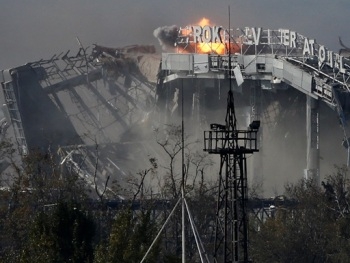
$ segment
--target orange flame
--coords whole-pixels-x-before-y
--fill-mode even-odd
[[[225,54],[225,44],[223,43],[217,43],[211,42],[209,43],[197,43],[197,52],[200,53],[210,53]],[[210,20],[206,18],[202,18],[202,19],[199,23],[200,26],[203,27],[208,25],[209,27],[210,25]]]
[[[181,28],[179,35],[181,35],[183,40],[178,46],[179,47],[181,52],[185,52],[188,53],[192,52],[206,54],[217,54],[222,55],[226,53],[227,52],[225,43],[218,43],[214,42],[204,43],[194,43],[193,40],[193,36],[192,27],[190,26],[185,27],[187,28]],[[199,21],[198,25],[202,27],[207,26],[212,26],[209,19],[208,19],[204,17]],[[238,52],[236,51],[240,49],[238,48],[240,47],[231,45],[231,53]],[[225,41],[223,35],[222,37],[223,41]]]
[[[202,27],[206,26],[207,25],[211,26],[210,25],[210,20],[204,17],[202,19],[198,24],[199,25]]]

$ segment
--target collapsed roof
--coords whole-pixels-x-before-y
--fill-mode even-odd
[[[137,45],[120,48],[111,48],[95,45],[89,54],[88,49],[80,48],[76,55],[71,55],[69,51],[63,54],[55,55],[49,59],[28,63],[22,66],[2,71],[2,86],[4,94],[4,117],[2,120],[3,134],[10,125],[9,132],[13,133],[20,153],[24,155],[31,151],[46,151],[50,149],[58,152],[62,157],[62,162],[70,163],[89,184],[93,184],[95,165],[98,159],[98,187],[102,188],[106,179],[111,175],[115,181],[128,175],[126,171],[136,172],[145,167],[146,163],[139,159],[139,155],[147,156],[153,148],[147,143],[142,143],[142,125],[148,125],[146,121],[154,108],[156,97],[156,79],[160,61],[153,46],[141,46]],[[130,149],[135,147],[139,150],[130,152]],[[135,141],[136,132],[139,139]],[[81,166],[84,159],[84,168]]]

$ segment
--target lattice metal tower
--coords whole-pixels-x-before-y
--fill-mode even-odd
[[[246,207],[247,209],[247,175],[246,154],[252,154],[258,151],[257,142],[257,133],[260,125],[260,121],[253,121],[249,126],[247,130],[237,130],[233,93],[231,88],[228,93],[226,121],[225,125],[215,124],[211,124],[211,131],[204,131],[204,150],[211,154],[220,154],[220,160],[219,185],[217,205],[214,252],[214,262],[248,262],[248,221]]]

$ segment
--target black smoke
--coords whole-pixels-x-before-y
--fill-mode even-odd
[[[178,36],[178,27],[175,25],[171,25],[173,26],[168,26],[158,27],[158,28],[154,30],[153,35],[158,39],[161,46],[163,50],[167,50],[169,48],[174,48],[175,43]]]

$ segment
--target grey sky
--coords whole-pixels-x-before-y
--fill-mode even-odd
[[[343,40],[350,46],[350,36],[348,29],[350,22],[350,0],[237,0],[233,1],[223,0],[216,1],[212,0],[192,1],[175,0],[171,1],[165,0],[35,0],[0,0],[0,69],[10,68],[43,58],[48,58],[57,53],[64,52],[70,49],[75,52],[78,48],[75,38],[78,35],[85,46],[90,46],[94,43],[114,47],[119,47],[132,44],[154,44],[158,47],[157,41],[153,36],[153,30],[159,26],[172,25],[184,26],[198,22],[203,17],[207,17],[216,25],[228,26],[228,5],[231,9],[231,27],[257,26],[273,29],[288,28],[308,37],[316,39],[318,43],[325,45],[334,51],[339,51],[338,36],[342,36]]]

